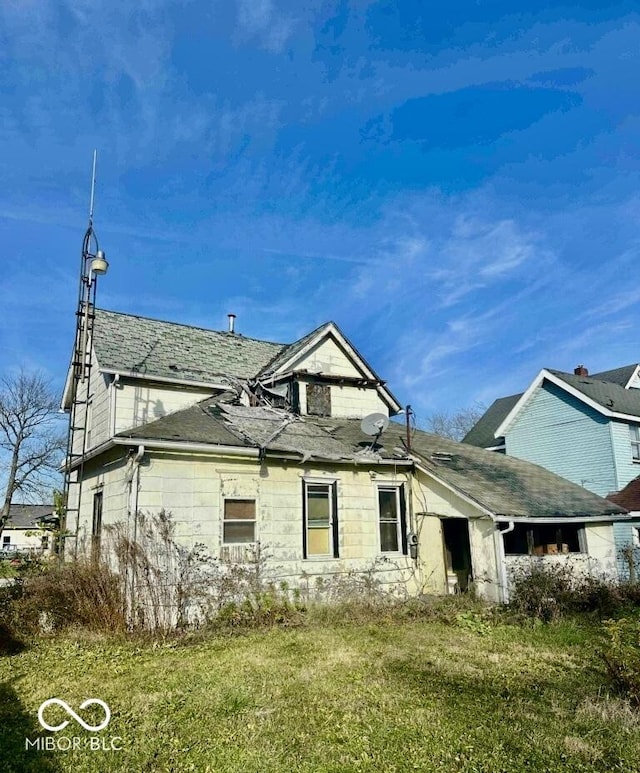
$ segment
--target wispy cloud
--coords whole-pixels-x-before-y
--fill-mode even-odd
[[[261,47],[275,54],[281,53],[285,47],[294,30],[295,23],[293,18],[284,15],[277,10],[273,0],[237,0],[238,14],[238,28],[240,36],[245,39],[256,38],[260,43]]]

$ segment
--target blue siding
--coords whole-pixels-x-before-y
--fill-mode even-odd
[[[521,411],[505,437],[507,454],[538,464],[575,483],[581,485],[599,495],[604,496],[618,489],[616,477],[609,421],[599,413],[551,383],[545,382]]]
[[[640,463],[633,463],[631,445],[630,441],[629,424],[617,421],[611,421],[610,425],[617,477],[617,490],[624,488],[629,482],[640,475]]]

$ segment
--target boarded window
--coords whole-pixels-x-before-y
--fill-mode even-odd
[[[306,388],[307,406],[307,414],[316,416],[331,417],[331,393],[329,385],[319,384],[307,384]]]
[[[304,557],[325,556],[331,556],[338,557],[338,528],[336,487],[334,483],[328,484],[318,484],[304,483],[304,511],[305,515],[304,534]]]
[[[225,499],[224,505],[223,543],[227,544],[250,543],[255,541],[255,500],[251,499]]]

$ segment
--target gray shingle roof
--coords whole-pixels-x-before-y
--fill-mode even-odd
[[[44,504],[10,504],[9,517],[7,524],[7,528],[27,529],[36,528],[39,520],[53,517],[54,509],[52,505]]]
[[[404,427],[393,421],[371,453],[367,452],[372,440],[362,434],[358,419],[297,417],[283,410],[226,405],[213,398],[126,433],[121,433],[120,437],[171,440],[265,448],[272,453],[293,452],[316,460],[374,462],[380,458],[403,458]],[[607,520],[625,512],[622,508],[534,464],[450,440],[418,430],[413,433],[412,451],[432,473],[498,516],[509,518],[602,518]]]
[[[638,363],[634,363],[629,365],[606,371],[591,374],[591,378],[598,380],[611,382],[618,384],[624,388],[635,372],[638,366]]]
[[[487,410],[478,421],[464,437],[462,442],[476,447],[487,448],[501,444],[505,438],[495,438],[495,432],[522,395],[520,392],[519,394],[497,399]]]
[[[626,389],[616,383],[599,380],[594,377],[570,374],[554,370],[548,371],[572,387],[610,411],[627,414],[640,418],[640,390]]]
[[[96,309],[94,332],[94,345],[100,368],[120,372],[207,383],[219,381],[225,376],[247,379],[254,377],[264,366],[284,349],[286,345],[248,338],[238,334],[210,330],[137,316]]]

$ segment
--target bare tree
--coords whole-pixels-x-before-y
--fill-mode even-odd
[[[427,430],[433,433],[453,440],[460,441],[478,421],[486,411],[486,406],[480,402],[476,402],[472,406],[459,409],[456,411],[443,411],[435,412],[429,415],[426,420]]]
[[[29,373],[22,371],[17,375],[0,378],[0,473],[6,482],[4,500],[0,514],[0,535],[4,529],[14,495],[18,493],[25,499],[42,498],[44,491],[50,490],[55,478],[65,444],[64,436],[61,432],[57,411],[59,404],[48,380],[40,373]]]

